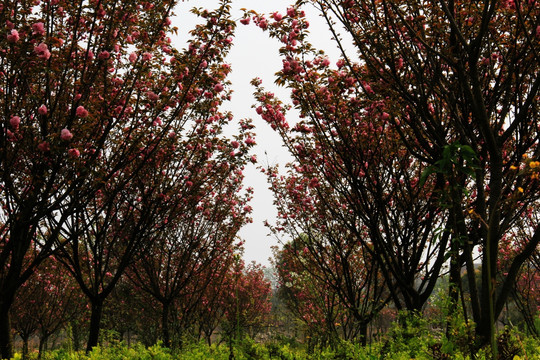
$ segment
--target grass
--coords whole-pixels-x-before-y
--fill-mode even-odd
[[[268,360],[272,359],[289,360],[357,359],[361,360],[384,359],[395,360],[454,359],[458,360],[473,359],[468,351],[463,351],[459,345],[446,343],[426,334],[414,334],[414,330],[404,328],[404,331],[393,331],[385,341],[375,343],[365,347],[349,342],[342,342],[331,348],[318,348],[309,353],[305,346],[299,343],[273,342],[262,344],[246,338],[236,343],[232,350],[235,360]],[[172,351],[158,344],[147,348],[140,344],[129,347],[123,342],[116,342],[104,347],[97,347],[87,355],[82,352],[73,352],[64,348],[46,352],[42,357],[43,360],[198,360],[212,359],[219,360],[229,360],[231,349],[225,344],[208,346],[205,342],[188,344],[182,351]],[[527,337],[515,332],[506,331],[499,337],[501,360],[540,359],[540,346],[538,339]],[[490,360],[489,351],[482,349],[474,354],[474,360]],[[17,353],[13,360],[21,360],[21,355]],[[38,355],[32,352],[29,359],[35,359]]]

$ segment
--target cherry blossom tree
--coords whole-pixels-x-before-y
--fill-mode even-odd
[[[524,323],[530,333],[538,336],[538,330],[535,325],[535,319],[537,318],[540,307],[540,289],[538,286],[540,278],[540,249],[537,249],[532,255],[522,266],[518,273],[514,287],[511,292],[511,296],[507,301],[506,309],[508,312],[508,304],[514,305],[517,309],[521,319]],[[519,220],[515,227],[504,236],[501,241],[497,265],[498,281],[501,276],[505,276],[515,256],[520,253],[530,237],[535,224],[539,222],[539,214],[529,209],[530,214]]]
[[[335,341],[339,336],[338,331],[339,324],[347,312],[340,302],[336,292],[317,276],[310,275],[313,271],[306,271],[311,264],[308,257],[310,251],[295,250],[292,244],[286,244],[279,253],[275,254],[279,283],[278,296],[283,299],[289,311],[306,326],[306,332],[309,337],[308,349],[318,343],[324,347],[329,344],[333,345]],[[296,253],[305,255],[301,257]]]
[[[12,325],[23,341],[23,357],[28,356],[28,338],[36,333],[39,337],[39,350],[38,357],[40,359],[48,339],[64,327],[74,316],[82,311],[83,305],[82,296],[76,283],[60,264],[53,258],[48,258],[37,268],[35,273],[22,285],[18,291],[16,301],[11,309],[13,317]]]
[[[210,277],[210,281],[200,297],[194,310],[193,318],[196,322],[198,327],[197,332],[198,339],[204,338],[210,346],[212,342],[212,336],[220,324],[223,319],[227,309],[224,305],[227,288],[226,285],[229,279],[228,276],[236,258],[241,251],[241,247],[237,247],[234,251],[227,254],[220,259],[216,259],[213,265],[206,270],[212,273]]]
[[[40,266],[37,273],[33,275],[38,285],[43,287],[44,293],[36,300],[41,306],[41,310],[37,313],[39,326],[39,346],[38,359],[42,356],[47,347],[47,343],[50,337],[66,327],[71,320],[85,313],[83,296],[76,282],[57,260],[53,257],[44,261]]]
[[[365,89],[368,96],[388,106],[389,122],[399,127],[402,140],[411,150],[417,159],[432,166],[432,172],[443,176],[448,185],[443,190],[453,233],[453,238],[466,265],[470,284],[476,284],[473,260],[474,248],[482,248],[482,280],[480,289],[471,288],[472,312],[481,344],[491,338],[494,352],[494,323],[503,308],[521,266],[537,247],[540,240],[540,233],[537,223],[521,250],[512,260],[504,277],[497,279],[496,263],[502,238],[529,209],[538,206],[539,186],[534,160],[540,156],[538,145],[538,91],[540,84],[537,74],[539,48],[538,7],[535,1],[482,1],[474,4],[458,1],[426,2],[381,2],[368,4],[360,1],[313,1],[317,6],[339,22],[352,37],[355,48],[366,67],[372,94]],[[356,58],[347,56],[348,65]]]
[[[333,345],[339,336],[348,339],[357,339],[365,344],[367,337],[367,326],[388,303],[391,297],[377,262],[373,261],[360,242],[354,244],[342,229],[335,232],[329,229],[322,233],[317,233],[314,226],[306,233],[299,234],[292,242],[286,244],[278,255],[276,264],[280,280],[280,290],[287,298],[292,311],[307,324],[313,334],[319,332],[323,345],[327,342]]]
[[[214,56],[209,66],[216,64],[205,75],[209,80],[199,83],[201,95],[191,103],[189,111],[182,115],[176,113],[166,137],[162,129],[164,125],[159,117],[152,115],[153,121],[147,128],[134,130],[146,134],[140,153],[135,155],[130,164],[115,174],[115,178],[109,181],[99,193],[80,210],[75,211],[62,232],[68,243],[63,249],[61,257],[74,275],[91,302],[92,312],[87,352],[97,344],[101,314],[104,301],[132,261],[148,252],[160,234],[165,234],[180,221],[186,221],[185,230],[189,232],[195,226],[195,234],[190,234],[192,243],[203,247],[187,248],[188,252],[204,254],[207,249],[201,241],[198,226],[204,227],[204,222],[191,218],[176,220],[197,209],[197,200],[206,192],[227,183],[233,184],[236,188],[223,194],[226,201],[240,187],[242,179],[218,175],[223,171],[241,176],[241,164],[248,162],[248,149],[255,141],[247,134],[242,146],[236,146],[236,142],[224,139],[220,131],[233,117],[229,114],[223,114],[218,111],[219,104],[228,97],[222,84],[229,68],[215,63],[221,61],[227,49],[223,47],[219,55]],[[203,11],[199,14],[208,20],[207,27],[218,26],[225,29],[221,37],[233,31],[225,5],[214,12]],[[240,219],[246,218],[231,208],[232,201],[227,202],[217,196],[224,210],[217,210],[221,227],[231,225],[223,219],[225,208]],[[146,108],[153,113],[156,99],[149,98],[150,103]],[[242,132],[252,129],[248,122],[242,122]],[[193,61],[191,55],[183,55],[187,58],[179,58],[174,63],[181,60]],[[223,40],[224,47],[231,42]],[[173,241],[167,235],[165,241]],[[230,226],[231,231],[239,228]],[[162,80],[170,83],[170,78]],[[184,253],[186,260],[191,258]],[[200,206],[204,208],[204,201]]]
[[[249,215],[251,208],[247,203],[251,196],[251,188],[242,193],[243,176],[242,172],[243,164],[249,160],[247,149],[250,145],[245,143],[242,147],[236,147],[237,140],[234,140],[230,148],[223,155],[223,159],[218,158],[205,165],[209,172],[199,171],[196,177],[192,178],[194,182],[191,189],[197,188],[191,196],[185,196],[175,218],[168,217],[168,230],[160,232],[149,251],[152,256],[142,256],[127,272],[135,286],[156,299],[162,306],[161,326],[163,343],[167,347],[171,346],[169,324],[171,320],[170,309],[177,301],[185,308],[180,312],[187,314],[189,309],[199,302],[213,278],[219,275],[224,265],[231,264],[227,259],[233,252],[233,243],[239,230],[245,223],[250,221]],[[230,151],[243,150],[244,155],[237,154],[234,161],[230,161]]]
[[[78,222],[73,221],[86,205],[95,206],[98,198],[111,197],[112,182],[119,189],[128,184],[144,168],[145,160],[159,155],[161,143],[184,132],[196,136],[207,131],[205,122],[219,122],[215,109],[219,104],[219,98],[229,96],[222,92],[229,67],[223,63],[223,56],[231,44],[233,24],[228,18],[228,3],[224,1],[216,12],[202,12],[208,23],[195,28],[187,48],[180,52],[172,47],[168,35],[176,31],[168,20],[176,1],[140,2],[96,1],[78,2],[56,0],[12,2],[0,5],[0,20],[4,27],[0,57],[1,71],[0,98],[3,116],[0,145],[1,210],[0,269],[0,351],[3,358],[12,356],[12,345],[9,312],[17,290],[31,275],[35,268],[54,251],[76,236],[60,236],[63,230],[77,223],[81,234],[91,232]],[[25,260],[32,240],[39,244],[32,260]],[[190,116],[192,111],[200,115],[204,107],[212,116],[199,120]],[[189,127],[187,121],[199,121],[199,126]]]
[[[271,308],[270,295],[271,297],[271,285],[269,280],[265,278],[264,272],[262,266],[253,262],[247,265],[239,258],[237,253],[237,257],[229,270],[225,284],[224,282],[223,304],[225,311],[221,326],[230,345],[240,335],[249,332],[253,337],[256,333],[258,328],[268,319]]]
[[[284,232],[294,239],[304,232],[309,238],[308,247],[314,256],[322,254],[321,249],[328,249],[329,258],[339,258],[344,272],[329,268],[320,271],[328,275],[338,274],[346,276],[338,281],[332,280],[334,288],[342,290],[353,310],[362,291],[351,286],[356,278],[353,257],[363,254],[365,264],[377,262],[376,273],[380,273],[397,308],[420,311],[433,290],[445,260],[445,249],[449,241],[448,225],[442,218],[439,190],[444,184],[441,177],[422,185],[420,179],[427,166],[416,160],[402,142],[397,127],[388,123],[389,116],[382,102],[375,102],[363,98],[362,85],[365,81],[356,78],[365,70],[358,64],[353,69],[346,68],[344,60],[337,61],[337,69],[331,68],[329,59],[304,41],[309,24],[300,9],[290,8],[285,16],[275,13],[271,15],[275,21],[265,26],[272,36],[282,40],[283,68],[278,74],[277,82],[291,88],[292,103],[300,113],[300,119],[290,126],[287,120],[287,107],[262,87],[259,79],[252,81],[256,88],[255,96],[259,102],[256,111],[279,133],[295,160],[288,167],[287,175],[282,178],[271,168],[268,174],[280,213],[280,222],[273,228],[275,232]],[[254,14],[255,23],[264,24],[262,15]]]
[[[126,276],[123,276],[118,282],[104,304],[102,323],[103,329],[110,329],[116,332],[121,341],[125,341],[128,347],[131,346],[134,335],[141,336],[137,339],[143,343],[142,336],[145,330],[149,334],[152,327],[152,322],[149,318],[149,313],[145,312],[142,305],[144,294],[133,287]],[[139,329],[138,322],[147,323],[146,329]]]

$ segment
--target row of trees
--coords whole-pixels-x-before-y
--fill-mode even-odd
[[[321,302],[334,301],[327,292],[331,289],[360,325],[359,332],[365,334],[365,326],[389,301],[399,310],[421,311],[442,273],[449,272],[454,309],[459,305],[465,283],[470,301],[462,306],[476,325],[476,335],[480,345],[490,342],[496,352],[494,324],[523,275],[530,282],[538,279],[540,168],[539,96],[540,8],[536,1],[354,1],[298,1],[284,13],[275,12],[268,17],[249,11],[244,16],[282,43],[280,51],[284,67],[276,74],[276,82],[290,89],[292,105],[286,105],[262,87],[261,80],[254,80],[257,111],[282,138],[294,158],[282,176],[274,166],[266,169],[279,211],[279,220],[270,226],[275,234],[293,240],[279,259],[290,270],[300,265],[319,285],[309,294]],[[308,22],[302,7],[314,6],[326,20],[342,56],[333,67],[326,55],[308,42]],[[284,271],[281,281],[290,283],[292,274]],[[287,112],[292,106],[299,118],[291,119]],[[293,294],[298,302],[308,294]],[[297,257],[292,266],[289,257]]]
[[[189,262],[194,266],[202,259],[185,260],[175,255],[162,263],[160,272],[163,276],[158,285],[149,277],[143,280],[134,278],[133,273],[140,270],[140,264],[133,263],[126,271],[126,275],[121,278],[103,303],[101,327],[109,333],[108,338],[138,341],[148,346],[155,345],[160,339],[165,347],[180,348],[185,340],[205,340],[210,344],[213,339],[231,342],[240,334],[250,331],[252,335],[256,334],[270,313],[270,285],[261,266],[253,263],[246,266],[241,259],[238,247],[234,253],[223,254],[220,258],[204,261],[212,265],[183,281],[182,290],[173,295],[179,279],[190,273],[182,266],[174,267],[172,263]],[[39,358],[52,338],[60,337],[70,342],[75,350],[79,350],[83,340],[88,340],[91,332],[93,308],[92,301],[58,258],[52,257],[44,261],[29,280],[23,284],[11,310],[12,327],[23,343],[23,359],[28,356],[30,339],[39,338]],[[169,290],[167,299],[163,294]],[[155,256],[162,257],[161,252]]]
[[[227,78],[231,67],[223,61],[232,44],[235,23],[230,17],[230,1],[222,1],[216,11],[194,10],[201,20],[184,49],[174,49],[169,38],[177,32],[169,20],[176,1],[8,1],[0,5],[0,21],[3,30],[0,39],[0,109],[0,354],[3,359],[12,357],[12,323],[23,339],[27,339],[38,326],[44,340],[68,317],[80,314],[79,303],[87,303],[90,311],[87,351],[97,344],[105,305],[119,284],[129,281],[138,293],[148,294],[161,308],[163,340],[167,346],[170,342],[168,326],[173,305],[180,314],[194,308],[200,298],[212,296],[207,290],[221,291],[231,271],[243,278],[243,271],[233,259],[237,251],[234,242],[239,228],[249,221],[251,189],[244,189],[242,170],[247,163],[255,160],[248,152],[255,143],[251,122],[242,119],[233,136],[224,136],[222,129],[232,121],[232,114],[220,111],[220,105],[230,97]],[[53,300],[59,290],[63,301]],[[71,300],[82,293],[84,301]]]

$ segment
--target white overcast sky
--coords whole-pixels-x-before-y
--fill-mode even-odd
[[[253,88],[249,83],[254,77],[261,77],[264,87],[272,91],[285,102],[289,99],[288,91],[274,85],[274,75],[281,67],[281,59],[278,52],[279,44],[276,39],[272,39],[252,23],[247,26],[238,24],[234,41],[234,46],[227,58],[233,69],[229,79],[232,83],[233,95],[231,102],[225,105],[224,110],[231,110],[235,119],[251,118],[256,127],[257,145],[254,151],[259,161],[259,165],[280,164],[282,168],[290,159],[287,151],[282,148],[281,140],[265,122],[255,112],[251,107],[255,102],[253,95]],[[244,258],[246,262],[255,261],[266,266],[270,265],[269,259],[272,255],[271,247],[278,244],[263,223],[267,220],[273,223],[277,213],[273,203],[273,197],[263,174],[253,165],[245,169],[245,185],[254,187],[254,197],[251,203],[253,223],[246,226],[241,230],[239,235],[245,242]],[[180,48],[184,47],[183,41],[187,40],[187,34],[198,20],[189,10],[194,7],[212,9],[218,7],[219,1],[213,0],[191,0],[179,3],[175,11],[176,15],[173,19],[173,24],[179,28],[179,39],[176,47]],[[314,9],[305,8],[310,24],[311,42],[317,47],[325,50],[333,62],[337,61],[338,52],[324,21],[317,14]],[[233,0],[232,5],[233,18],[238,19],[242,16],[241,8],[252,9],[260,13],[270,14],[275,11],[285,14],[286,10],[295,0]]]

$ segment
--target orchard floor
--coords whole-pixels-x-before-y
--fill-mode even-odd
[[[182,351],[172,351],[159,345],[155,345],[147,348],[140,344],[128,347],[125,343],[119,342],[96,348],[86,356],[83,352],[70,351],[67,346],[63,348],[46,352],[42,356],[43,360],[142,360],[203,360],[207,359],[226,360],[262,360],[279,359],[284,360],[361,359],[387,359],[391,360],[428,359],[469,359],[484,360],[491,359],[489,349],[481,349],[472,355],[467,345],[427,338],[415,338],[405,341],[401,338],[369,345],[365,347],[347,342],[341,342],[333,348],[316,348],[309,351],[305,345],[288,340],[263,344],[255,342],[249,338],[245,338],[231,347],[226,344],[208,346],[203,342],[186,345]],[[510,333],[499,341],[499,359],[507,360],[540,359],[540,342],[537,338],[528,337],[515,333]],[[31,352],[27,359],[37,359],[37,352]],[[22,360],[22,355],[18,352],[12,360]]]

